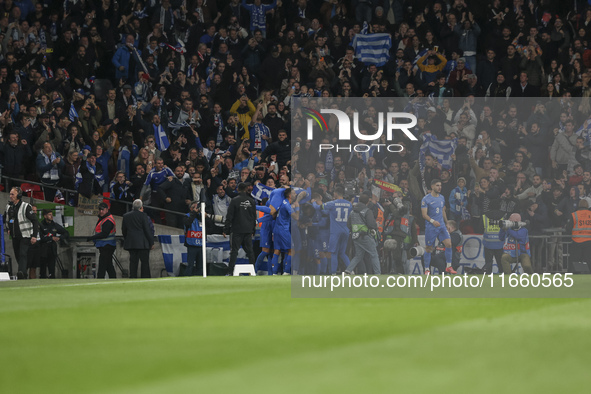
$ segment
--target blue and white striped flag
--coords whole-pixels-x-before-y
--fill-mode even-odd
[[[69,117],[70,121],[74,122],[76,118],[78,118],[79,117],[77,112],[73,104],[73,102],[72,101],[70,106],[69,113]]]
[[[355,48],[356,57],[362,62],[367,65],[374,64],[379,67],[385,65],[390,56],[389,52],[392,45],[391,36],[385,33],[379,33],[375,34],[359,34],[355,35],[352,46]]]
[[[425,161],[425,157],[426,153],[429,153],[440,162],[443,168],[448,170],[452,168],[453,161],[451,157],[454,153],[457,146],[457,138],[450,140],[438,140],[437,137],[429,133],[422,135],[423,141],[420,149],[419,160],[419,164],[423,189],[425,193],[430,189],[430,185],[426,185],[424,177]]]
[[[175,123],[171,121],[169,121],[168,124],[169,128],[173,130],[177,130],[183,127],[190,127],[190,125],[185,121],[184,121],[181,123]]]
[[[457,146],[457,138],[452,140],[438,140],[437,137],[429,133],[422,135],[423,141],[420,150],[419,164],[422,172],[425,166],[425,154],[428,152],[439,161],[444,169],[451,169],[452,167],[453,161],[451,157],[454,153]]]
[[[360,32],[360,34],[368,34],[369,28],[368,22],[366,21],[364,21],[363,26]]]
[[[269,187],[261,183],[258,183],[253,186],[253,192],[252,190],[251,195],[255,200],[260,201],[264,198],[269,198],[271,193],[274,189],[275,188]]]
[[[154,134],[155,140],[157,147],[160,151],[164,151],[168,149],[170,145],[170,143],[166,133],[162,125],[157,126],[153,125]]]
[[[158,239],[161,245],[165,267],[170,276],[180,276],[181,272],[181,263],[187,264],[187,250],[184,244],[185,239],[185,235],[158,235]],[[229,238],[224,238],[223,235],[207,235],[206,256],[207,263],[215,262],[222,263],[228,263],[230,255],[230,243]],[[242,247],[238,253],[236,264],[247,264],[249,261]]]

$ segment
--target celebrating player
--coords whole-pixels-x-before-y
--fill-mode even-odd
[[[338,186],[334,192],[335,200],[327,202],[323,204],[323,210],[329,213],[330,219],[330,227],[329,250],[331,254],[331,274],[336,274],[338,266],[338,257],[345,263],[345,266],[349,266],[350,261],[346,253],[347,245],[349,234],[349,230],[347,226],[348,217],[352,209],[352,204],[348,201],[343,199],[344,190]]]
[[[454,274],[458,273],[452,268],[452,252],[450,235],[445,225],[447,221],[445,210],[445,198],[440,194],[442,186],[440,179],[433,179],[431,182],[431,192],[422,199],[421,205],[422,215],[425,220],[425,235],[426,251],[424,257],[425,274],[429,276],[430,272],[431,253],[433,252],[435,243],[438,239],[443,242],[445,248],[446,272],[450,274]]]

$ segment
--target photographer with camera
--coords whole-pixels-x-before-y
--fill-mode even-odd
[[[501,230],[499,234],[499,239],[504,242],[504,251],[501,260],[504,274],[508,274],[512,273],[511,264],[522,262],[521,263],[524,272],[528,274],[533,273],[529,243],[528,231],[525,227],[526,223],[521,221],[521,214],[515,213],[510,216],[508,221],[502,220],[500,223]]]
[[[370,199],[367,194],[362,194],[359,198],[359,203],[354,206],[347,224],[352,233],[352,237],[355,249],[355,256],[345,270],[345,274],[351,274],[355,268],[364,258],[368,253],[373,268],[373,272],[376,276],[381,274],[381,270],[375,237],[377,233],[377,223],[372,211],[367,206]]]
[[[588,202],[585,200],[580,200],[576,211],[572,213],[566,224],[566,232],[571,235],[573,241],[570,252],[570,262],[590,262],[589,256],[591,256],[591,213]]]
[[[407,260],[407,252],[411,247],[419,244],[415,227],[414,217],[410,214],[409,203],[404,204],[398,193],[394,193],[394,197],[385,201],[384,205],[386,216],[384,228],[384,251],[386,263],[385,271],[395,274],[405,274],[405,263]]]

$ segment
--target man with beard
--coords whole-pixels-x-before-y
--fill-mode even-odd
[[[140,193],[143,186],[146,180],[147,175],[145,165],[141,164],[135,165],[135,172],[130,179],[131,183],[129,190],[129,194],[136,199],[140,198]]]
[[[8,143],[0,141],[0,153],[2,153],[2,161],[3,167],[2,172],[4,176],[22,179],[24,177],[26,161],[31,157],[31,150],[26,140],[21,140],[19,145],[19,134],[15,131],[10,131],[8,134]]]
[[[277,141],[278,137],[278,132],[285,128],[285,123],[277,114],[277,107],[275,103],[271,103],[267,105],[267,115],[263,118],[263,122],[268,128],[270,132],[272,142],[273,141]]]
[[[139,198],[143,201],[146,200],[145,196],[149,186],[151,189],[151,206],[162,208],[164,204],[164,200],[161,199],[157,189],[170,177],[174,177],[174,174],[170,168],[164,166],[164,162],[162,158],[158,158],[155,162],[155,165],[149,173],[141,190]],[[156,223],[160,223],[160,217],[159,213],[153,214]]]
[[[511,93],[511,88],[506,81],[502,71],[498,71],[496,77],[496,82],[490,83],[487,88],[486,95],[487,99],[492,97],[494,103],[494,98],[502,98],[504,103],[510,97]],[[493,108],[496,107],[493,103]]]
[[[281,129],[278,133],[278,141],[272,143],[263,151],[262,156],[262,162],[272,155],[277,155],[277,164],[279,168],[283,168],[283,166],[286,166],[291,159],[291,144],[286,131]]]
[[[518,200],[525,201],[523,200],[528,200],[534,203],[541,194],[543,189],[541,176],[535,175],[533,178],[533,182],[531,186],[527,188],[521,193],[516,196]]]
[[[183,228],[184,215],[180,215],[186,213],[187,207],[185,199],[187,186],[183,180],[184,174],[184,170],[182,166],[177,166],[172,177],[169,176],[166,181],[162,183],[158,189],[158,194],[160,195],[160,199],[165,201],[164,208],[171,211],[178,212],[180,213],[178,214],[166,212],[166,221],[167,225],[172,227]]]

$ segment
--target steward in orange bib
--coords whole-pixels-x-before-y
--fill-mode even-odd
[[[591,212],[589,208],[587,200],[580,200],[578,206],[578,210],[572,213],[572,217],[568,221],[566,226],[567,232],[571,234],[573,242],[571,246],[570,261],[575,262],[585,262],[589,263],[591,260],[588,256],[591,256]]]
[[[99,210],[99,218],[96,225],[93,236],[87,238],[87,241],[94,241],[95,245],[99,250],[99,260],[97,276],[98,279],[105,279],[105,273],[108,273],[110,279],[115,279],[117,278],[112,259],[113,254],[116,248],[115,233],[116,235],[116,224],[112,215],[110,214],[108,205],[102,201],[98,206]]]

